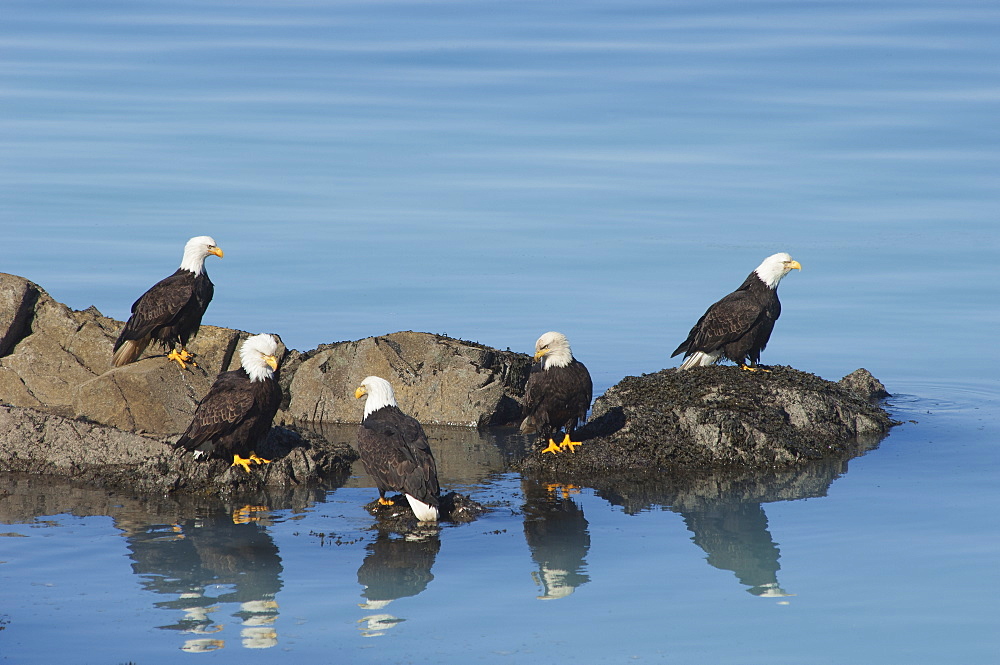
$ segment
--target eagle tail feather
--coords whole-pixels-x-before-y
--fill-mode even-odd
[[[679,367],[680,370],[688,369],[699,366],[707,366],[718,362],[720,354],[715,352],[711,354],[699,351],[696,351],[685,359]]]
[[[120,367],[133,362],[138,359],[146,348],[150,340],[148,336],[138,340],[125,340],[118,349],[114,352],[112,360],[113,366]]]
[[[439,517],[439,511],[437,507],[430,505],[419,500],[409,494],[405,494],[406,499],[418,520],[432,522],[438,521]]]

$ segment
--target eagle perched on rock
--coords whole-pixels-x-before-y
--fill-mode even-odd
[[[418,520],[430,522],[439,519],[439,487],[436,464],[425,433],[419,422],[399,409],[390,383],[380,377],[368,376],[355,391],[355,398],[366,397],[363,419],[358,430],[358,448],[364,467],[377,484],[380,505],[392,505],[391,501],[385,499],[385,493],[390,490],[403,493]]]
[[[685,353],[680,369],[714,364],[725,358],[737,363],[744,369],[755,369],[772,332],[773,327],[781,312],[781,307],[776,290],[781,279],[792,269],[801,269],[801,265],[784,252],[769,256],[749,275],[738,289],[711,305],[690,331],[686,340],[679,345],[670,357]]]
[[[571,436],[577,425],[585,420],[591,402],[593,389],[592,379],[586,367],[574,358],[567,338],[562,333],[551,331],[544,334],[536,341],[534,358],[537,362],[532,368],[526,387],[523,409],[524,418],[520,426],[521,434],[538,433],[548,440],[548,446],[542,452],[556,453],[567,448],[574,452],[580,442],[573,441]],[[563,441],[557,444],[552,437],[562,429],[566,433]]]
[[[241,368],[220,374],[197,408],[190,425],[174,446],[195,452],[196,457],[209,456],[233,461],[231,466],[242,466],[249,474],[250,463],[265,464],[271,461],[256,456],[254,450],[270,429],[275,415],[282,401],[282,394],[276,373],[278,368],[278,343],[274,336],[260,333],[245,340],[240,349]]]
[[[152,340],[171,351],[167,357],[177,362],[182,369],[195,356],[186,350],[187,343],[198,331],[203,316],[214,294],[214,287],[205,270],[204,263],[208,255],[223,256],[223,252],[210,236],[196,236],[186,243],[181,264],[177,271],[154,285],[132,304],[131,315],[114,345],[113,366],[119,367],[136,361]]]

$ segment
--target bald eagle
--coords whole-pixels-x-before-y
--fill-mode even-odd
[[[438,496],[440,491],[435,461],[424,430],[418,421],[402,412],[397,405],[392,387],[385,379],[369,375],[355,391],[355,398],[366,397],[363,419],[358,430],[358,446],[361,459],[369,475],[375,480],[379,493],[379,505],[392,505],[391,501],[385,499],[385,493],[390,490],[403,492],[418,521],[437,521],[439,517]]]
[[[277,376],[278,360],[276,356],[278,345],[274,336],[260,333],[245,340],[240,348],[241,368],[220,374],[197,408],[190,425],[174,446],[195,452],[196,459],[205,456],[232,460],[231,466],[242,466],[249,474],[251,462],[262,464],[271,462],[257,456],[253,451],[269,430],[282,398]]]
[[[520,426],[521,434],[539,433],[548,440],[548,447],[541,452],[556,453],[567,448],[574,452],[580,442],[571,441],[571,435],[578,424],[584,421],[591,402],[593,389],[591,377],[586,367],[574,358],[567,338],[561,333],[552,331],[544,334],[536,341],[534,358],[536,362],[527,381],[523,410],[524,419]],[[566,431],[562,443],[556,444],[552,436],[561,430]]]
[[[769,339],[775,322],[779,317],[781,309],[776,290],[781,279],[792,269],[801,269],[801,265],[784,252],[768,256],[746,279],[738,289],[711,305],[690,331],[686,340],[672,353],[671,357],[685,353],[680,369],[713,364],[725,358],[737,363],[744,369],[754,369]]]
[[[135,362],[151,341],[155,341],[166,349],[171,349],[167,357],[177,362],[183,370],[194,356],[185,348],[189,340],[197,333],[203,316],[214,294],[214,287],[205,270],[204,262],[209,254],[223,257],[223,252],[209,236],[192,237],[186,244],[181,264],[176,272],[151,287],[132,306],[131,315],[114,346],[113,365],[118,367]],[[172,349],[180,345],[180,350]]]

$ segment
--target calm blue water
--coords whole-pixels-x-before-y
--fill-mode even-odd
[[[299,506],[273,499],[265,520],[233,524],[231,506],[119,509],[82,496],[76,509],[41,499],[0,537],[0,662],[66,662],[67,643],[79,647],[79,662],[176,663],[187,640],[223,640],[225,646],[196,657],[217,661],[488,662],[995,662],[1000,652],[998,634],[998,381],[1000,153],[1000,7],[986,2],[256,2],[45,2],[8,0],[0,29],[0,270],[34,279],[62,302],[120,318],[143,289],[175,269],[188,236],[211,233],[227,253],[208,265],[217,289],[206,323],[279,334],[294,349],[410,328],[526,351],[546,329],[563,330],[603,391],[625,375],[658,370],[707,305],[730,290],[767,254],[788,250],[804,267],[782,283],[783,316],[763,357],[835,379],[863,365],[887,384],[901,427],[816,497],[738,506],[713,504],[714,516],[681,511],[670,493],[636,513],[585,487],[555,505],[578,587],[560,599],[542,600],[545,576],[529,535],[538,503],[495,451],[473,469],[458,465],[448,484],[505,506],[476,523],[399,544],[374,532],[360,505],[374,496],[361,477]],[[359,568],[382,549],[433,565],[423,588],[381,607],[362,596]],[[184,547],[206,532],[247,543],[262,582],[239,583]],[[790,597],[746,593],[768,573]],[[734,522],[735,545],[703,525]],[[198,582],[202,600],[177,591]]]

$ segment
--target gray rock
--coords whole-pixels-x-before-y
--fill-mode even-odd
[[[150,394],[193,393],[196,399],[205,393],[212,380],[199,380],[199,374],[213,377],[238,361],[235,352],[239,342],[247,333],[204,325],[190,347],[197,355],[202,371],[186,377],[156,349],[150,348],[140,362],[109,372],[113,344],[124,323],[103,316],[94,307],[78,312],[56,301],[36,284],[17,276],[0,274],[0,402],[69,416],[78,415],[131,430],[158,432],[180,431],[175,419],[159,417],[155,420],[122,418],[124,412],[147,413],[150,407],[137,404],[141,395],[124,386],[159,384],[163,392],[142,395],[143,402]],[[151,365],[164,368],[155,379],[150,377]],[[194,401],[188,399],[188,419],[193,411]],[[158,412],[172,413],[169,406]],[[166,371],[173,367],[175,376]]]
[[[73,394],[77,386],[105,370],[117,324],[93,309],[77,312],[55,301],[40,287],[20,277],[3,274],[0,285],[6,295],[0,299],[0,319],[7,324],[0,329],[4,337],[4,354],[0,359],[0,401],[9,404],[44,409],[68,415],[72,412]]]
[[[884,385],[867,370],[863,368],[859,368],[850,374],[842,378],[838,383],[849,390],[861,396],[870,402],[877,402],[891,396],[887,391]]]
[[[46,412],[7,409],[0,421],[6,443],[0,442],[0,469],[89,476],[96,481],[129,485],[132,475],[151,491],[169,491],[182,487],[219,489],[247,483],[242,470],[228,470],[223,462],[200,464],[179,456],[159,438],[138,436],[130,432],[176,435],[182,432],[218,373],[238,366],[237,346],[248,333],[205,325],[190,346],[200,366],[183,371],[153,348],[140,362],[110,370],[111,347],[123,324],[101,315],[95,308],[77,312],[53,300],[42,288],[20,277],[0,275],[0,403]],[[596,401],[590,423],[579,433],[590,440],[575,452],[541,456],[534,447],[523,468],[588,473],[628,470],[644,473],[705,468],[779,468],[846,453],[863,441],[879,439],[894,424],[876,402],[889,394],[867,370],[858,370],[835,384],[792,368],[774,367],[771,373],[749,373],[733,367],[710,367],[681,372],[671,369],[640,377],[627,377]],[[516,425],[520,418],[520,403],[531,362],[530,356],[431,334],[409,331],[322,346],[307,353],[286,350],[279,376],[287,401],[275,424],[358,423],[364,407],[353,392],[365,376],[376,374],[392,382],[401,408],[425,424],[476,426]],[[275,428],[272,438],[284,431],[285,449],[276,443],[282,462],[254,475],[252,482],[298,482],[320,476],[334,466],[321,443]]]
[[[481,427],[515,423],[520,417],[520,401],[532,358],[524,354],[495,350],[481,345],[432,334],[407,331],[324,346],[303,356],[290,383],[291,400],[287,414],[292,420],[305,423],[328,422],[360,422],[364,405],[354,397],[354,390],[366,376],[375,375],[386,379],[392,384],[401,409],[422,423]]]
[[[0,471],[67,476],[94,484],[131,493],[167,493],[182,490],[223,494],[266,487],[306,484],[340,473],[346,473],[357,456],[348,446],[337,446],[315,437],[309,437],[284,428],[273,428],[258,453],[273,463],[256,467],[250,474],[221,460],[197,461],[192,455],[172,448],[170,439],[138,435],[115,428],[18,407],[0,406]]]
[[[102,316],[94,307],[77,312],[57,302],[36,284],[15,275],[0,275],[0,402],[89,420],[135,432],[178,434],[185,429],[198,403],[220,372],[239,367],[238,346],[249,333],[204,324],[188,348],[196,354],[197,367],[182,370],[153,345],[137,363],[111,369],[112,346],[124,323]],[[306,354],[286,349],[279,378],[287,399],[275,423],[358,422],[363,406],[352,397],[355,388],[366,375],[377,374],[393,382],[401,406],[423,422],[475,426],[511,424],[519,418],[520,400],[531,357],[426,333],[404,332],[323,346]]]
[[[28,280],[12,275],[0,273],[0,357],[8,355],[15,345],[30,333],[30,325],[33,315],[34,307],[40,292],[39,287]]]
[[[198,403],[208,391],[219,373],[239,367],[238,346],[249,335],[245,332],[211,326],[202,326],[197,337],[189,347],[195,354],[197,365],[183,369],[162,354],[143,358],[134,363],[110,370],[79,385],[73,395],[73,415],[130,431],[163,434],[180,434],[188,427]]]
[[[200,367],[182,370],[173,362],[161,357],[142,359],[129,365],[113,369],[80,385],[74,395],[74,415],[127,431],[165,435],[182,433],[190,422],[198,402],[209,390],[215,377]]]
[[[748,372],[733,366],[714,366],[685,371],[666,369],[651,375],[625,378],[596,401],[588,425],[578,432],[585,442],[573,453],[541,454],[539,445],[523,464],[523,469],[579,473],[630,471],[648,474],[710,468],[779,468],[833,456],[842,456],[861,445],[883,437],[894,423],[883,409],[852,389],[788,367],[773,367],[771,372]]]
[[[420,529],[422,523],[418,522],[408,504],[404,494],[386,496],[393,505],[381,505],[377,499],[363,506],[368,512],[379,520],[377,528],[402,533],[410,533]],[[439,499],[440,522],[469,523],[490,511],[486,506],[465,495],[453,491],[442,494]]]

